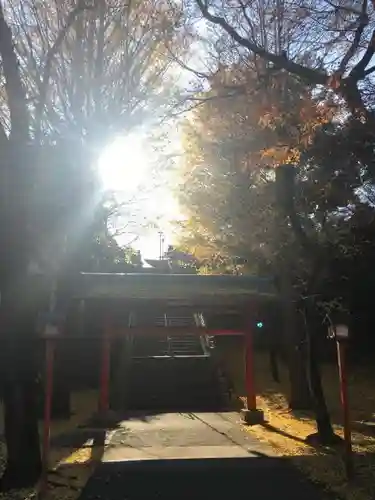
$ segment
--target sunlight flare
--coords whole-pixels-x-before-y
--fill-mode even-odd
[[[129,233],[123,234],[116,238],[120,244],[126,245],[130,241],[135,240],[133,246],[140,251],[147,258],[154,258],[159,256],[159,230],[165,234],[165,249],[173,240],[173,222],[179,215],[179,209],[178,204],[170,184],[172,184],[163,165],[163,157],[152,147],[154,143],[143,133],[133,133],[126,136],[118,137],[104,149],[98,160],[98,172],[102,187],[105,191],[114,192],[119,203],[125,202],[128,208],[126,213],[121,216],[127,226],[128,218],[132,220]]]
[[[111,191],[121,191],[128,194],[136,192],[142,185],[147,183],[152,174],[152,164],[153,160],[152,155],[144,138],[139,134],[131,134],[125,137],[119,137],[106,147],[99,158],[98,165],[98,172],[104,189]]]

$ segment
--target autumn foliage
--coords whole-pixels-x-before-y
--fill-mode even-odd
[[[329,120],[331,115],[329,108],[313,98],[311,90],[284,72],[260,74],[244,64],[220,69],[211,80],[211,88],[202,104],[194,110],[184,124],[184,137],[185,157],[180,194],[180,202],[190,217],[184,226],[184,243],[201,257],[231,255],[251,256],[254,263],[254,254],[260,256],[263,267],[269,262],[277,247],[275,239],[277,220],[275,201],[273,169],[282,163],[298,161],[301,153],[311,142],[318,127]]]

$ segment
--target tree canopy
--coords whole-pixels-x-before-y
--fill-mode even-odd
[[[276,76],[259,84],[256,74],[251,67],[237,65],[222,69],[221,74],[217,74],[210,90],[206,95],[207,100],[195,110],[185,124],[184,132],[185,158],[183,169],[183,183],[180,193],[180,201],[190,218],[184,226],[186,242],[201,253],[205,249],[212,255],[218,254],[234,257],[248,257],[257,255],[257,260],[261,259],[263,267],[268,264],[278,245],[277,238],[278,214],[275,204],[274,167],[280,163],[298,161],[302,152],[309,144],[316,128],[326,122],[329,115],[326,109],[313,99],[308,89],[286,74]],[[235,86],[244,90],[229,97],[210,99],[211,94],[217,95],[219,87]]]
[[[373,137],[366,124],[354,119],[341,120],[304,84],[285,73],[275,75],[260,86],[256,74],[246,66],[240,72],[237,65],[224,68],[204,97],[206,101],[193,112],[184,127],[185,160],[181,169],[182,182],[179,194],[181,204],[188,217],[183,225],[181,243],[199,258],[210,262],[214,267],[223,262],[233,270],[233,260],[241,256],[252,271],[279,274],[282,250],[287,246],[292,254],[296,284],[303,294],[317,264],[322,270],[321,292],[330,281],[329,291],[323,297],[345,296],[347,305],[349,292],[345,284],[351,271],[351,263],[358,258],[370,242],[358,236],[358,223],[362,228],[371,227],[374,213],[367,194],[371,195],[374,176],[373,163]],[[274,171],[282,162],[297,165],[295,199],[299,227],[298,233],[279,226],[283,214],[277,198]],[[232,85],[246,90],[230,96],[209,98]]]

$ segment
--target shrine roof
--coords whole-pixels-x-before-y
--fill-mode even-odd
[[[224,275],[164,274],[155,274],[133,273],[128,274],[114,273],[80,273],[76,283],[74,297],[78,299],[105,299],[109,300],[124,299],[141,301],[145,300],[163,301],[185,301],[191,303],[215,303],[247,302],[252,296],[267,299],[276,299],[278,294],[272,278],[268,277]]]

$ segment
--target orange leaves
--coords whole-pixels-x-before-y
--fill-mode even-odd
[[[210,101],[203,105],[195,114],[196,121],[204,124],[205,134],[214,134],[218,139],[223,138],[223,142],[236,142],[236,148],[232,147],[236,152],[236,162],[242,156],[241,164],[248,168],[254,168],[273,165],[283,161],[298,160],[297,152],[309,145],[317,127],[330,119],[331,113],[313,99],[309,90],[284,72],[260,75],[249,69],[236,65],[230,68],[221,68],[211,80],[212,89],[209,95]],[[227,88],[238,90],[229,97],[221,97]],[[217,99],[212,98],[213,93],[219,95]]]
[[[285,163],[287,162],[290,154],[290,150],[289,146],[278,145],[274,147],[262,150],[261,155],[262,159],[266,160],[266,163],[275,166],[278,164]]]
[[[261,157],[274,164],[282,162],[297,161],[299,156],[298,152],[307,147],[313,138],[316,128],[329,119],[327,111],[315,101],[307,91],[291,78],[287,78],[289,81],[274,82],[271,87],[261,91],[267,95],[268,101],[264,109],[259,108],[258,126],[263,131],[259,133],[264,143]]]
[[[278,223],[276,215],[274,185],[271,169],[283,163],[297,163],[301,153],[311,141],[317,128],[330,118],[328,110],[313,99],[309,90],[284,72],[260,75],[248,67],[242,68],[236,65],[230,68],[223,68],[213,77],[211,90],[207,95],[207,101],[193,112],[185,128],[184,141],[184,180],[181,189],[181,203],[185,212],[194,222],[187,232],[191,242],[195,241],[201,252],[242,255],[251,252],[254,258],[268,260],[278,248],[274,229]],[[230,96],[223,97],[229,88]]]

